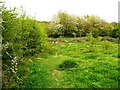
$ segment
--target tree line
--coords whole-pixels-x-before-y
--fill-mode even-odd
[[[87,35],[87,33],[88,33],[92,32],[94,37],[103,36],[108,36],[116,38],[120,36],[119,33],[120,31],[118,27],[118,23],[117,22],[113,22],[109,23],[104,20],[101,18],[97,16],[91,15],[92,16],[86,15],[82,17],[70,15],[68,13],[60,11],[61,12],[58,12],[56,16],[50,21],[48,26],[47,28],[47,32],[49,37],[57,37],[61,36],[66,37],[83,37]]]

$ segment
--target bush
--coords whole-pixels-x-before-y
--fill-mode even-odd
[[[118,28],[117,28],[113,30],[112,35],[113,38],[117,38],[120,37],[120,29]]]
[[[4,22],[3,23],[3,31],[2,36],[3,34],[2,39],[3,37],[2,42],[3,47],[6,47],[4,48],[3,49],[3,60],[6,60],[6,52],[8,52],[11,56],[15,57],[15,55],[19,56],[22,57],[20,56],[32,55],[36,53],[37,52],[41,52],[45,51],[47,46],[46,47],[47,43],[47,36],[45,31],[41,24],[32,18],[31,18],[27,16],[23,16],[17,17],[17,15],[15,11],[11,10],[6,10],[5,8],[2,13],[2,17]],[[11,17],[11,18],[9,17],[10,15]]]
[[[88,42],[86,42],[87,47],[90,53],[91,52],[95,51],[96,40],[97,39],[93,37],[93,33],[91,32],[87,34],[87,38]]]
[[[77,67],[77,63],[75,61],[71,60],[66,60],[60,64],[59,67],[60,70],[65,70],[65,69]]]
[[[8,77],[6,81],[6,82],[3,81],[3,83],[11,83],[15,74],[17,70],[18,69],[16,69],[19,64],[24,58],[24,56],[33,55],[36,53],[43,52],[44,52],[49,49],[47,41],[47,36],[45,31],[41,24],[32,18],[24,15],[20,16],[19,17],[14,8],[14,10],[10,10],[5,9],[2,13],[2,18],[4,22],[2,24],[3,28],[2,33],[2,52],[3,58],[2,56],[3,64],[3,72],[4,80],[7,76]],[[10,69],[9,72],[10,70],[9,74],[4,74],[7,72],[6,68]]]

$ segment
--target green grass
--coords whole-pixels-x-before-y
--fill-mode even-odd
[[[105,44],[102,42],[97,43],[94,51],[90,53],[85,42],[60,42],[58,43],[50,43],[52,47],[54,53],[52,54],[44,53],[36,55],[31,58],[32,57],[27,57],[19,66],[18,71],[16,75],[18,76],[17,83],[14,83],[15,81],[8,87],[16,87],[21,88],[19,87],[28,88],[117,88],[118,86],[118,80],[120,80],[118,74],[118,70],[120,70],[120,67],[118,67],[118,45],[117,43],[109,42],[110,44],[108,50],[105,50],[103,46]],[[70,68],[62,70],[59,70],[59,66],[66,60],[70,60],[75,62],[77,65],[77,67]],[[65,39],[70,41],[72,39]]]

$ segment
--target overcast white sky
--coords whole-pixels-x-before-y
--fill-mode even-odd
[[[37,20],[47,21],[51,20],[51,19],[55,13],[56,15],[59,10],[65,11],[70,14],[74,14],[79,16],[88,15],[96,15],[109,22],[115,21],[118,22],[118,1],[120,0],[3,0],[1,1],[5,1],[7,6],[10,7],[14,7],[14,6],[18,7],[23,6],[29,15],[34,16],[35,16]],[[36,12],[36,16],[35,14]]]

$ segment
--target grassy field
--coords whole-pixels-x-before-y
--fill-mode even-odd
[[[16,76],[17,84],[15,80],[9,87],[26,88],[117,88],[118,86],[118,82],[119,78],[118,74],[118,70],[120,70],[118,66],[118,44],[116,43],[111,42],[107,42],[107,50],[105,47],[106,43],[102,41],[96,43],[92,51],[88,50],[92,47],[89,47],[89,43],[87,42],[71,42],[71,38],[67,38],[66,37],[65,42],[56,42],[53,40],[57,40],[55,39],[51,39],[55,42],[50,43],[51,45],[52,50],[55,50],[50,54],[46,53],[38,54],[32,57],[26,57],[18,68],[17,77]],[[70,63],[65,66],[65,62]]]

